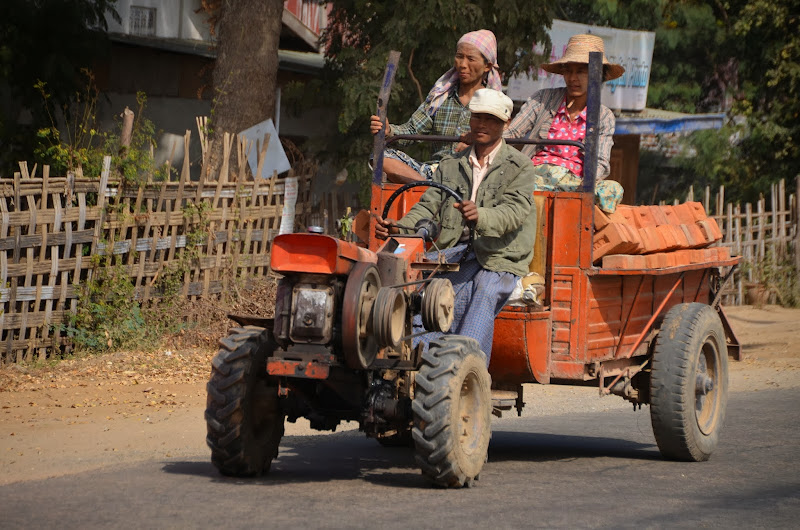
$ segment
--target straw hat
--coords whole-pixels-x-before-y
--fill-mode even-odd
[[[563,75],[567,64],[572,63],[588,64],[589,60],[589,52],[599,52],[603,53],[602,59],[603,63],[604,81],[615,79],[623,75],[625,68],[618,64],[610,63],[604,53],[604,44],[602,39],[596,35],[586,34],[579,34],[571,37],[568,42],[566,51],[561,58],[551,63],[542,64],[541,68],[548,72]]]

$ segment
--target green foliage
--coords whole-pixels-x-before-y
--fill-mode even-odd
[[[556,18],[577,23],[628,29],[642,31],[653,31],[660,25],[666,0],[634,0],[627,2],[620,2],[616,0],[569,0],[556,4]]]
[[[154,175],[154,180],[168,180],[167,166],[156,168],[152,156],[152,150],[155,145],[155,130],[152,122],[144,117],[147,101],[146,93],[140,92],[136,94],[137,107],[133,124],[130,146],[122,147],[120,134],[99,130],[96,125],[96,105],[98,94],[91,71],[83,69],[87,84],[82,92],[75,93],[71,104],[62,106],[60,115],[64,124],[59,128],[56,117],[57,113],[46,83],[38,80],[36,87],[40,92],[50,125],[37,132],[38,144],[34,149],[35,161],[50,165],[53,172],[59,176],[76,170],[85,176],[96,178],[100,176],[103,158],[109,154],[112,158],[112,166],[125,186],[142,184],[150,174]],[[122,123],[118,118],[116,127],[121,129]]]
[[[750,130],[742,143],[742,158],[753,165],[753,173],[770,176],[772,182],[780,178],[791,179],[800,175],[800,35],[797,30],[800,25],[800,11],[797,0],[778,0],[774,1],[752,0],[744,6],[734,26],[736,36],[744,41],[748,52],[742,65],[748,73],[747,81],[752,95],[739,103],[735,110],[747,117]]]
[[[96,145],[101,139],[96,128],[96,107],[98,92],[94,85],[93,74],[84,68],[82,72],[88,82],[82,92],[76,92],[71,105],[63,104],[61,109],[65,124],[63,137],[57,125],[55,115],[56,111],[53,107],[53,97],[44,81],[38,80],[35,87],[41,95],[44,109],[49,120],[49,126],[38,130],[39,145],[35,148],[34,153],[37,158],[51,165],[52,170],[57,174],[64,175],[68,171],[86,168],[90,171],[100,167],[102,155],[97,152]],[[95,174],[100,174],[98,169]]]
[[[201,249],[207,238],[210,221],[207,214],[211,207],[209,203],[204,202],[196,203],[189,202],[183,208],[186,243],[185,247],[177,259],[172,261],[158,276],[155,286],[162,294],[164,303],[170,304],[175,302],[184,284],[185,275],[190,271],[202,255]]]
[[[338,237],[343,240],[350,240],[354,221],[354,219],[351,213],[351,208],[347,207],[345,214],[342,218],[338,220],[336,224],[339,232]]]
[[[83,283],[77,299],[77,311],[70,315],[69,323],[61,329],[73,342],[79,350],[98,352],[140,343],[148,335],[148,328],[140,306],[134,297],[134,288],[126,269],[122,264],[110,265],[113,259],[100,255],[94,255],[92,259],[92,277]]]
[[[323,39],[326,48],[326,65],[321,79],[303,85],[295,84],[286,91],[285,101],[294,106],[327,105],[337,109],[338,138],[318,143],[320,156],[334,160],[339,167],[346,167],[350,177],[361,183],[369,182],[370,173],[367,164],[373,141],[368,128],[369,116],[375,113],[377,97],[390,50],[399,50],[402,55],[388,107],[389,122],[403,123],[423,100],[435,81],[452,66],[456,42],[464,33],[480,29],[491,29],[498,38],[498,62],[503,73],[508,74],[524,71],[542,61],[530,52],[534,43],[544,44],[549,55],[549,37],[546,32],[553,17],[555,0],[533,3],[523,0],[481,0],[470,2],[459,0],[388,2],[374,2],[362,0],[334,1],[327,31]]]

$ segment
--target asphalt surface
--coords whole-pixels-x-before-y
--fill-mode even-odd
[[[489,461],[474,489],[445,490],[429,487],[416,469],[410,449],[387,449],[353,431],[324,436],[285,437],[269,477],[253,480],[222,478],[210,464],[207,452],[189,459],[148,462],[38,481],[22,482],[0,487],[0,528],[204,528],[215,527],[394,528],[555,527],[694,528],[701,527],[796,528],[800,519],[800,389],[731,393],[720,445],[710,461],[702,463],[667,462],[661,458],[652,435],[647,406],[636,412],[622,410],[542,417],[504,418],[494,422]]]

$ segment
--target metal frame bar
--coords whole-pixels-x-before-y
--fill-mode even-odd
[[[673,286],[662,301],[646,325],[644,329],[633,345],[626,357],[629,358],[633,357],[634,353],[650,330],[655,321],[662,312],[665,306],[677,288],[683,281],[685,273],[681,273]]]

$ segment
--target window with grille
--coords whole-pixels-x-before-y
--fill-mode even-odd
[[[151,36],[155,34],[156,9],[136,6],[131,6],[130,11],[130,33],[134,35]]]

